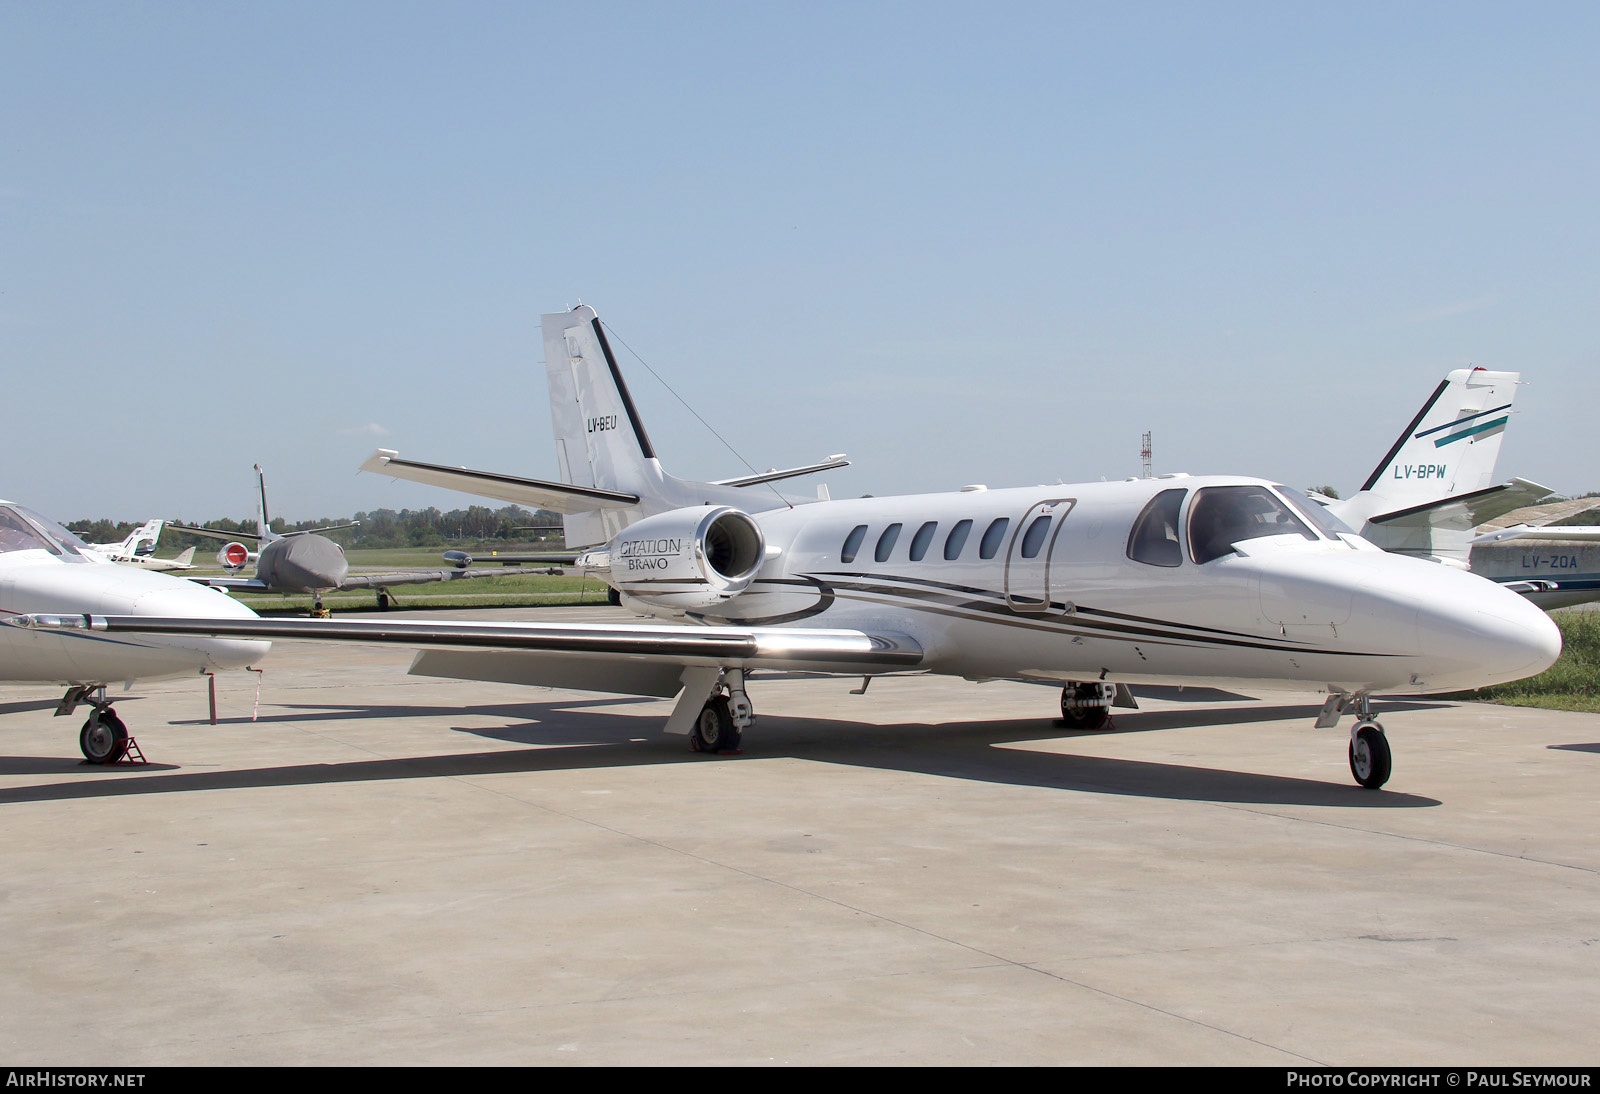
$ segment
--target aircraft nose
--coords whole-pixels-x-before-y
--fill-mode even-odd
[[[1423,674],[1432,691],[1474,688],[1523,679],[1544,671],[1558,659],[1563,645],[1560,630],[1545,612],[1518,595],[1472,575],[1459,575],[1475,584],[1447,602],[1432,601],[1418,612],[1418,627],[1420,646],[1435,666]]]
[[[179,585],[145,591],[134,599],[131,614],[165,618],[236,619],[257,617],[250,608],[217,590],[184,581]],[[262,659],[270,649],[270,642],[214,637],[192,637],[181,640],[187,645],[201,650],[210,664],[217,670],[234,670],[253,665]]]

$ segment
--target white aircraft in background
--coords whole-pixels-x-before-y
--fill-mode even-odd
[[[1200,684],[1251,690],[1315,690],[1327,695],[1317,726],[1333,727],[1347,709],[1357,713],[1348,748],[1351,772],[1362,786],[1380,787],[1391,774],[1391,749],[1369,706],[1372,695],[1452,692],[1534,675],[1557,659],[1561,634],[1544,612],[1471,573],[1380,551],[1297,492],[1259,478],[1186,476],[794,504],[771,492],[675,479],[661,468],[592,308],[544,316],[544,338],[560,483],[409,462],[382,451],[373,460],[394,477],[453,486],[564,513],[568,544],[590,544],[577,563],[619,591],[623,604],[677,624],[522,624],[281,620],[152,620],[95,616],[21,621],[23,625],[104,633],[202,634],[397,643],[421,647],[411,673],[678,699],[665,727],[704,752],[736,749],[755,718],[745,684],[751,670],[810,670],[862,676],[910,671],[1058,684],[1062,717],[1071,727],[1098,728],[1113,703],[1132,704],[1127,684]]]
[[[1517,511],[1502,519],[1516,522],[1504,527],[1486,526],[1471,542],[1472,571],[1521,593],[1546,610],[1600,600],[1600,525],[1556,525],[1549,521],[1571,518],[1600,506],[1600,499],[1591,497],[1558,502]]]
[[[421,569],[351,574],[342,546],[318,533],[357,526],[359,522],[279,533],[270,528],[262,468],[255,464],[258,490],[258,533],[228,532],[223,530],[175,524],[171,528],[186,533],[229,540],[218,552],[218,564],[233,573],[253,560],[257,566],[253,577],[193,577],[189,580],[227,591],[279,595],[313,595],[313,616],[325,617],[328,613],[321,598],[327,592],[360,589],[376,589],[378,608],[388,608],[393,586],[506,575],[504,571],[452,569]],[[251,552],[239,539],[251,539],[259,544],[259,551]]]
[[[91,763],[115,763],[127,749],[128,733],[105,694],[108,684],[190,676],[245,667],[259,661],[270,647],[263,641],[203,637],[105,636],[81,630],[0,627],[0,682],[60,684],[68,688],[55,713],[68,716],[82,703],[94,708],[79,734],[82,753]],[[113,564],[60,525],[14,503],[0,501],[0,617],[9,620],[43,614],[50,617],[111,613],[131,617],[255,619],[250,609],[184,579]]]
[[[154,554],[165,522],[159,519],[148,521],[131,532],[120,543],[88,544],[88,548],[117,563],[160,572],[180,571],[192,568],[193,548],[187,549],[171,559],[156,558]]]

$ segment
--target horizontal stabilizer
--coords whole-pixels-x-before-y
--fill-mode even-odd
[[[241,531],[227,531],[197,526],[190,526],[174,522],[168,522],[167,529],[214,539],[228,541],[238,541],[259,542],[263,539],[259,534]]]
[[[1553,493],[1549,488],[1519,478],[1499,485],[1369,517],[1370,523],[1390,528],[1423,528],[1468,530],[1513,510],[1549,496]]]
[[[520,477],[400,459],[397,451],[379,449],[360,466],[361,470],[478,495],[564,514],[619,508],[639,504],[640,498],[635,494]]]
[[[743,477],[715,481],[711,485],[741,487],[757,485],[849,466],[851,461],[835,457],[816,464],[783,470],[774,470]]]

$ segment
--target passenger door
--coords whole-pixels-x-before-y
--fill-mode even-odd
[[[1068,514],[1075,505],[1075,499],[1054,499],[1035,503],[1026,511],[1011,537],[1005,571],[1005,592],[1007,607],[1018,613],[1043,614],[1064,609],[1052,606],[1050,596],[1050,563],[1056,542]]]

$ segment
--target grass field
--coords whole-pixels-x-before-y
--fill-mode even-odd
[[[1556,610],[1551,614],[1563,633],[1563,651],[1558,661],[1545,673],[1527,680],[1477,690],[1447,697],[1553,709],[1600,712],[1600,611]]]

